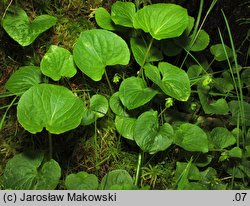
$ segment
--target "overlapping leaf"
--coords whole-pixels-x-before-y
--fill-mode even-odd
[[[112,22],[111,16],[108,11],[104,8],[103,7],[99,7],[95,12],[95,19],[98,25],[99,26],[104,29],[109,30],[116,30],[116,26],[113,21]]]
[[[40,64],[42,73],[47,76],[53,79],[54,81],[58,81],[61,77],[73,77],[76,73],[76,69],[74,64],[73,57],[69,51],[65,49],[58,46],[52,45],[44,56]]]
[[[41,81],[41,77],[42,75],[40,70],[39,67],[33,66],[23,66],[25,67],[21,67],[14,73],[13,73],[6,83],[4,87],[12,93],[18,95],[22,94],[31,87],[40,83]]]
[[[132,185],[133,184],[133,180],[129,173],[125,170],[114,170],[109,172],[103,177],[103,178],[100,185],[100,189],[104,190],[108,190],[114,188],[112,187],[117,186]]]
[[[125,110],[124,104],[123,106],[122,103],[119,97],[119,92],[115,92],[110,98],[109,101],[110,107],[113,112],[117,115],[126,117],[129,116],[128,114]]]
[[[104,96],[97,94],[95,95],[93,95],[90,100],[89,106],[85,106],[84,109],[82,120],[82,124],[84,125],[88,125],[96,121],[97,119],[102,117],[107,113],[109,105],[108,106],[108,101]]]
[[[231,123],[236,126],[239,118],[241,126],[244,121],[246,125],[246,126],[250,126],[250,104],[244,101],[243,102],[243,106],[244,114],[245,118],[243,120],[243,117],[240,104],[242,104],[239,101],[234,100],[230,101],[228,105],[229,105],[230,110],[232,114],[232,116]]]
[[[74,59],[76,64],[84,74],[85,74],[95,81],[100,81],[105,71],[105,67],[119,64],[124,65],[128,64],[130,57],[130,53],[126,43],[122,38],[115,34],[109,31],[97,29],[91,29],[93,30],[88,30],[81,33],[79,38],[74,48],[73,53]]]
[[[188,123],[183,123],[175,132],[175,134],[174,143],[178,145],[188,151],[199,151],[204,153],[208,152],[208,139],[206,134],[202,129],[195,125]]]
[[[186,101],[189,97],[191,92],[190,83],[188,76],[185,71],[171,64],[164,62],[160,62],[158,68],[149,64],[145,65],[145,73],[147,77],[161,88],[164,93],[178,100],[182,101]]]
[[[86,172],[80,172],[76,174],[71,174],[66,177],[65,182],[66,188],[69,190],[95,190],[98,188],[99,182],[98,184],[98,179],[95,175],[91,174],[89,174]]]
[[[225,45],[224,46],[221,44],[215,44],[217,45],[213,45],[210,47],[210,51],[214,56],[215,60],[219,61],[223,61],[227,59],[227,58],[231,58],[233,55],[232,49]]]
[[[160,4],[155,4],[146,6],[139,10],[136,14],[134,18],[134,27],[137,29],[142,29],[144,32],[148,32],[154,38],[158,40],[169,38],[177,37],[181,35],[184,31],[188,25],[188,17],[187,10],[183,8],[180,6],[173,4],[166,4],[158,3]]]
[[[134,130],[136,119],[131,117],[119,116],[117,115],[115,119],[115,125],[118,132],[119,133],[125,138],[132,140],[134,140]]]
[[[41,132],[44,127],[51,133],[58,134],[68,131],[77,127],[80,123],[82,118],[83,112],[83,101],[79,98],[74,95],[71,91],[64,87],[48,84],[40,84],[32,87],[22,95],[18,103],[17,110],[17,114],[18,120],[23,127],[30,132],[33,133]]]
[[[157,152],[166,150],[172,143],[173,139],[173,130],[170,124],[166,123],[161,126],[159,126],[158,121],[158,113],[155,111],[148,111],[146,112],[145,112],[139,116],[135,123],[134,130],[134,138],[137,144],[144,152],[149,152],[147,153],[153,154]]]
[[[145,104],[151,100],[157,93],[158,92],[146,86],[145,82],[140,78],[135,77],[131,77],[126,79],[121,83],[119,90],[119,96],[123,105],[127,107],[129,110],[137,108]]]
[[[111,12],[111,18],[115,24],[116,24],[127,27],[132,27],[133,29],[133,21],[135,13],[136,13],[135,4],[131,2],[125,2],[117,1],[112,5]]]
[[[231,132],[230,132],[225,128],[219,127],[215,127],[211,132],[209,136],[209,140],[210,146],[214,149],[221,149],[221,150],[235,144],[236,143],[236,139]]]
[[[51,190],[55,189],[59,181],[61,174],[61,169],[59,165],[55,160],[51,160],[44,163],[44,154],[39,151],[35,153],[23,153],[16,155],[11,159],[8,162],[5,168],[3,178],[3,185],[5,189],[22,190]]]
[[[143,63],[147,62],[159,61],[163,59],[162,53],[155,47],[151,47],[148,53],[148,51],[147,51],[149,46],[145,41],[138,38],[131,38],[130,41],[132,51],[136,61],[141,67]],[[145,56],[147,56],[146,60],[145,57]],[[144,61],[145,58],[145,62]]]
[[[209,96],[208,94],[209,90],[208,90],[200,85],[199,84],[197,91],[198,91],[198,95],[203,109],[206,114],[227,114],[229,110],[228,104],[227,103],[225,99],[221,98],[210,103],[209,102]]]
[[[16,41],[21,45],[23,46],[27,46],[31,44],[40,34],[47,30],[51,27],[55,25],[57,20],[55,17],[48,15],[43,15],[36,17],[31,23],[25,11],[20,8],[16,8],[12,7],[6,15],[2,23],[5,30],[10,36],[12,38]]]

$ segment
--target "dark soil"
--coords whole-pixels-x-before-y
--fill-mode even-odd
[[[232,35],[236,50],[238,50],[238,60],[240,65],[245,66],[247,65],[246,59],[247,57],[247,51],[249,47],[249,41],[247,41],[242,45],[243,42],[247,35],[248,31],[250,28],[250,24],[244,24],[244,19],[250,18],[250,0],[219,0],[215,7],[210,14],[204,26],[204,28],[210,36],[210,44],[214,44],[221,43],[218,31],[219,27],[221,31],[225,42],[230,47],[229,37],[228,39],[228,33],[226,29],[225,22],[223,18],[222,11],[224,12],[228,20]],[[210,6],[210,1],[205,1],[205,7],[206,9]]]

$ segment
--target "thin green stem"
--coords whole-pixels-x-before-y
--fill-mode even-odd
[[[109,78],[106,71],[106,67],[105,69],[105,74],[106,80],[108,84],[111,94],[113,94],[113,91],[112,86],[110,82]]]
[[[77,90],[72,90],[73,93],[77,93],[86,92],[90,92],[92,90],[88,89],[80,89],[82,90],[75,89]]]
[[[9,108],[10,105],[7,105],[0,107],[0,110],[7,108]],[[15,105],[19,104],[18,103],[14,103],[13,105],[12,103],[12,106]]]
[[[52,139],[52,135],[49,131],[48,133],[49,139],[49,159],[52,159],[53,157],[53,146]]]
[[[160,113],[158,116],[158,118],[162,116],[161,115],[169,108],[165,107]]]
[[[246,123],[244,107],[244,103],[242,87],[241,79],[239,71],[239,67],[237,59],[237,56],[233,40],[230,27],[228,23],[227,19],[222,9],[222,12],[226,26],[228,33],[230,41],[230,42],[232,49],[234,61],[237,78],[238,88],[239,89],[240,101],[239,105],[240,109],[240,114],[241,116],[240,121],[242,124],[242,129],[243,135],[244,136],[246,136]],[[243,139],[243,146],[245,141],[244,137],[243,136]],[[224,50],[225,52],[225,47]]]
[[[223,49],[228,63],[229,69],[231,73],[231,75],[233,82],[236,93],[236,95],[238,99],[239,100],[240,100],[239,97],[239,93],[238,88],[235,77],[234,76],[234,72],[231,64],[229,58],[228,54],[226,50],[225,45],[220,29],[218,29],[219,34]]]
[[[198,29],[198,25],[200,21],[203,5],[203,0],[201,0],[200,6],[199,8],[199,12],[197,18],[196,24],[193,32],[194,36],[191,42],[191,44],[190,48],[191,48],[195,41],[198,37],[199,33],[203,26],[208,16],[213,8],[217,2],[217,0],[213,0],[213,1],[210,6],[200,26],[198,30],[197,27]],[[186,54],[183,61],[182,62],[181,66],[179,67],[182,68],[187,58],[190,53],[186,53]]]
[[[211,11],[214,7],[218,0],[213,0],[213,1],[210,6],[201,24],[197,33],[200,31],[204,24],[207,18]]]
[[[184,49],[186,51],[186,55],[189,55],[191,58],[192,56],[192,58],[197,64],[198,65],[200,66],[205,74],[208,74],[207,69],[206,71],[207,67],[206,69],[204,68],[203,67],[200,63],[188,50]],[[183,63],[181,67],[181,69],[183,65],[185,61],[183,61]]]
[[[193,31],[193,39],[192,37],[191,45],[193,45],[195,41],[196,40],[198,35],[197,34],[198,29],[201,18],[202,10],[203,10],[204,0],[200,0],[200,5],[197,18]]]
[[[17,96],[23,93],[14,93],[16,94],[10,93],[4,93],[6,94],[1,94],[0,98],[4,98],[13,96]]]
[[[204,2],[204,0],[201,0],[200,3],[200,5],[197,18],[194,28],[193,33],[193,37],[191,41],[191,45],[190,48],[191,48],[195,41],[197,37],[198,36],[196,36],[199,25],[201,18],[202,11]],[[182,68],[189,54],[189,52],[187,52],[181,65],[181,69]]]
[[[145,55],[141,66],[139,71],[138,76],[140,76],[144,73],[142,72],[143,70],[143,66],[144,66],[146,62],[151,48],[154,40],[155,39],[151,38],[150,42]]]
[[[233,69],[229,59],[229,57],[226,50],[225,45],[220,29],[218,29],[221,42],[222,42],[222,46],[227,60],[230,71],[234,86],[236,93],[237,98],[239,103],[239,109],[240,107],[240,97],[237,84],[234,75]],[[240,127],[240,117],[238,114],[237,121],[237,129],[241,128]],[[240,143],[239,139],[240,141],[239,132],[237,135],[237,147],[239,147]]]
[[[14,103],[17,98],[17,95],[8,106],[3,116],[2,117],[1,121],[0,122],[0,131],[2,129],[4,122],[4,121],[9,110]]]
[[[137,187],[139,182],[141,170],[141,164],[142,166],[144,152],[142,151],[141,151],[138,156],[138,160],[136,174],[135,180],[135,184]]]
[[[95,121],[95,126],[94,139],[95,147],[94,145],[95,151],[95,160],[96,170],[98,174],[98,164],[99,166],[98,161],[97,154],[98,156],[97,142],[97,121]]]
[[[4,12],[2,16],[1,21],[3,20],[9,8],[13,2],[13,0],[11,0]]]

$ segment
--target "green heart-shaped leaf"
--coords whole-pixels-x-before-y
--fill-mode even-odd
[[[179,47],[184,48],[189,51],[193,51],[196,52],[204,50],[209,44],[210,39],[208,34],[203,30],[200,30],[200,31],[196,37],[194,37],[194,34],[193,34],[189,36],[188,35],[186,31],[178,38],[174,39],[174,43],[179,46]]]
[[[131,2],[123,2],[117,1],[112,5],[111,12],[111,17],[115,24],[121,25],[122,26],[129,27],[133,28],[133,22],[134,16],[136,12],[135,4]]]
[[[145,112],[139,116],[135,123],[134,130],[134,138],[137,144],[144,152],[149,152],[147,153],[153,154],[157,152],[166,150],[172,143],[173,131],[173,129],[170,124],[166,123],[161,126],[161,128],[158,124],[158,115],[157,111],[148,111],[146,112]]]
[[[192,65],[188,68],[187,72],[187,76],[188,74],[189,79],[194,79],[198,77],[199,77],[199,76],[203,70],[202,66],[198,65]]]
[[[236,139],[231,132],[230,132],[225,128],[219,127],[215,127],[211,132],[209,136],[209,142],[210,146],[214,149],[221,149],[221,150],[225,148],[235,144],[236,143]]]
[[[12,9],[11,8],[12,12],[7,12],[7,13],[2,23],[5,30],[10,36],[12,38],[16,41],[21,45],[23,46],[27,46],[31,44],[40,34],[47,30],[51,27],[55,25],[57,20],[55,17],[48,15],[43,15],[36,17],[31,23],[25,11],[20,8],[14,8],[16,9]]]
[[[199,169],[192,163],[191,162],[189,171],[187,175],[187,179],[192,180],[199,180],[201,179],[201,175]],[[181,162],[177,162],[176,164],[176,168],[175,179],[179,179],[185,171],[189,163]]]
[[[52,45],[44,56],[40,64],[42,73],[47,76],[53,79],[54,81],[58,81],[61,77],[73,77],[76,73],[76,69],[74,64],[73,57],[69,51],[65,49],[58,46]]]
[[[241,74],[241,78],[243,83],[245,83],[245,84],[248,88],[249,91],[250,89],[250,69],[245,69]]]
[[[42,75],[40,70],[39,67],[31,66],[23,66],[25,67],[21,67],[13,74],[11,76],[8,80],[5,85],[5,88],[11,92],[12,93],[17,95],[21,95],[22,94],[31,87],[40,83],[41,81],[41,77]]]
[[[246,149],[245,153],[245,156],[248,157],[250,157],[250,145],[246,145],[248,146],[245,146],[245,151]]]
[[[125,138],[132,140],[134,140],[134,129],[136,120],[135,118],[120,116],[117,115],[115,119],[115,125],[118,132],[120,134]]]
[[[114,170],[112,171],[107,173],[103,178],[100,185],[100,189],[103,190],[108,190],[115,186],[120,185],[118,186],[127,185],[131,185],[133,184],[133,180],[129,173],[125,170]]]
[[[188,17],[187,10],[183,8],[180,6],[173,4],[168,4],[158,3],[160,4],[155,4],[146,6],[141,9],[135,14],[134,21],[134,27],[137,29],[141,29],[145,32],[149,32],[151,36],[155,39],[159,40],[169,38],[177,37],[181,35],[184,31],[188,25]]]
[[[95,12],[95,18],[96,22],[98,25],[99,26],[104,29],[109,30],[116,30],[116,26],[113,21],[112,22],[111,16],[108,11],[104,8],[103,7],[99,7]]]
[[[164,93],[178,100],[183,101],[187,101],[190,95],[191,91],[190,82],[188,76],[185,71],[171,64],[164,62],[160,62],[158,66],[158,68],[149,64],[148,64],[144,66],[145,70],[145,73],[147,77],[161,88]]]
[[[86,172],[80,172],[76,174],[71,174],[66,177],[65,182],[66,188],[69,190],[94,190],[98,189],[98,179],[95,175],[91,174],[89,174]]]
[[[246,161],[242,164],[240,164],[238,165],[233,167],[229,167],[227,170],[227,173],[232,176],[236,178],[250,178],[250,161]]]
[[[81,33],[79,38],[74,47],[73,52],[74,59],[76,64],[84,74],[85,74],[95,81],[100,81],[105,71],[105,67],[119,64],[122,65],[127,65],[129,61],[130,57],[130,53],[128,47],[126,43],[122,38],[115,34],[109,31],[97,29],[91,29],[93,30],[88,30]]]
[[[200,30],[200,31],[193,44],[192,46],[191,43],[192,43],[191,40],[193,39],[193,35],[192,34],[189,38],[190,44],[186,47],[191,51],[192,51],[196,52],[204,50],[209,44],[210,39],[208,34],[203,30]]]
[[[223,61],[227,59],[228,58],[234,57],[233,56],[233,54],[232,49],[225,45],[224,44],[224,48],[222,44],[215,44],[217,45],[213,45],[210,47],[210,51],[214,56],[215,60],[219,61]]]
[[[146,62],[148,62],[159,61],[163,59],[162,53],[155,47],[151,47],[151,48],[148,52],[148,46],[149,46],[144,40],[136,38],[131,38],[130,41],[132,51],[136,61],[141,67],[144,62],[145,64],[144,59],[146,55],[147,57]]]
[[[240,118],[240,123],[241,125],[244,121],[246,126],[250,126],[250,104],[244,101],[243,102],[243,106],[245,119],[242,118],[240,106],[241,103],[235,100],[231,101],[230,101],[228,105],[229,105],[230,110],[232,114],[232,117],[231,122],[233,125],[237,125],[238,124],[237,121],[238,123],[238,118]]]
[[[197,89],[199,98],[203,109],[206,114],[227,114],[229,111],[229,107],[225,99],[221,98],[211,103],[208,102],[208,98],[209,96],[208,94],[209,90],[200,85],[199,85]]]
[[[177,189],[179,190],[183,190],[189,185],[189,181],[188,178],[189,174],[192,164],[193,159],[191,158],[185,167],[183,171],[179,177],[177,176],[176,175],[177,185]]]
[[[195,125],[188,123],[184,123],[177,129],[175,133],[174,140],[175,144],[183,148],[188,151],[199,151],[204,153],[208,152],[208,141],[206,133],[199,127]]]
[[[4,189],[23,190],[51,190],[55,189],[59,181],[61,174],[61,170],[59,165],[54,159],[44,163],[44,153],[35,151],[35,153],[29,153],[25,154],[23,153],[16,155],[8,161],[4,171],[3,179],[3,183]]]
[[[48,84],[40,84],[32,87],[22,95],[18,103],[17,110],[17,114],[18,120],[23,127],[30,132],[33,133],[41,132],[44,126],[50,133],[59,134],[68,131],[77,127],[80,123],[82,118],[84,105],[82,100],[74,95],[71,91],[64,87]]]
[[[208,34],[204,30],[200,30],[200,31],[197,37],[195,39],[194,35],[189,36],[189,37],[183,40],[187,42],[185,42],[183,47],[188,50],[196,52],[204,50],[209,44],[210,39]],[[179,46],[181,46],[180,43]],[[181,43],[183,43],[182,41]]]
[[[227,153],[229,157],[240,158],[242,158],[242,149],[238,147],[233,147],[235,148],[230,149]]]
[[[122,116],[129,116],[127,112],[125,110],[124,104],[123,106],[122,103],[119,97],[119,92],[115,92],[110,98],[109,102],[111,110],[117,115]]]
[[[135,77],[131,77],[126,79],[121,83],[119,90],[119,96],[123,105],[127,107],[129,110],[137,108],[145,104],[151,100],[157,93],[157,91],[147,87],[144,81],[140,78]]]
[[[103,117],[107,112],[109,107],[108,102],[108,100],[103,96],[98,94],[91,96],[90,102],[88,107],[85,106],[84,109],[82,120],[82,124],[84,125],[88,125],[93,123],[94,122],[99,118]]]
[[[223,93],[227,93],[233,90],[234,88],[234,87],[233,83],[229,80],[225,78],[214,78],[214,85],[216,89]]]

